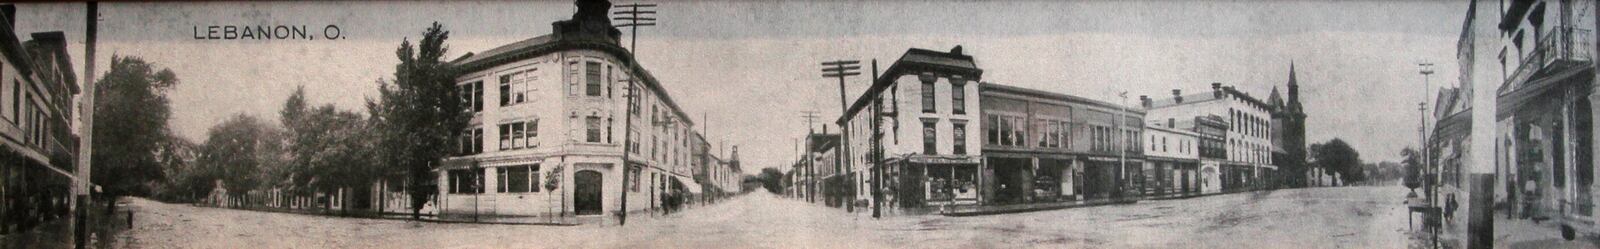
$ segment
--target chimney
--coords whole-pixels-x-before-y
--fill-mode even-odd
[[[1141,95],[1140,97],[1141,105],[1143,108],[1148,109],[1152,108],[1153,104],[1153,101],[1149,96],[1145,95]]]
[[[1222,87],[1220,82],[1215,82],[1211,84],[1211,85],[1213,92],[1214,98],[1219,98],[1219,99],[1223,97]]]
[[[7,27],[13,30],[15,29],[16,15],[16,9],[15,5],[8,4],[4,5],[0,5],[0,14],[4,14],[4,19],[6,22]]]
[[[1179,104],[1183,103],[1183,98],[1181,94],[1181,90],[1177,89],[1173,89],[1172,92],[1173,97],[1174,95],[1175,102]]]
[[[958,45],[951,49],[950,53],[956,55],[964,55],[962,46]]]

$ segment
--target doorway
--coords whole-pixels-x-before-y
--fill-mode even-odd
[[[598,215],[602,214],[602,192],[601,192],[603,180],[601,173],[593,170],[582,170],[574,173],[574,207],[577,215]]]

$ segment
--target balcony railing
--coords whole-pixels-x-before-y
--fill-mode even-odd
[[[1589,62],[1593,57],[1593,49],[1589,47],[1589,40],[1593,38],[1590,30],[1576,28],[1569,26],[1559,26],[1552,29],[1551,33],[1542,37],[1535,44],[1534,51],[1524,59],[1515,72],[1508,80],[1513,83],[1525,81],[1542,72],[1549,72],[1545,69],[1565,65],[1572,62]]]

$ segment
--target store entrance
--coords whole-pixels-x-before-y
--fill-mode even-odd
[[[995,190],[994,196],[995,202],[1000,204],[1017,203],[1025,201],[1025,196],[1031,184],[1029,175],[1031,170],[1031,166],[1028,159],[1010,158],[990,158],[990,164],[994,169],[994,174],[996,181],[993,186]]]

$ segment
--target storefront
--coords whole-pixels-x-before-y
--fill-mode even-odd
[[[979,187],[981,181],[979,172],[983,161],[978,156],[953,156],[910,155],[903,159],[886,161],[885,165],[890,168],[885,173],[896,179],[885,182],[897,186],[886,189],[895,195],[893,199],[902,207],[910,208],[943,205],[959,205],[978,204],[980,200]]]

